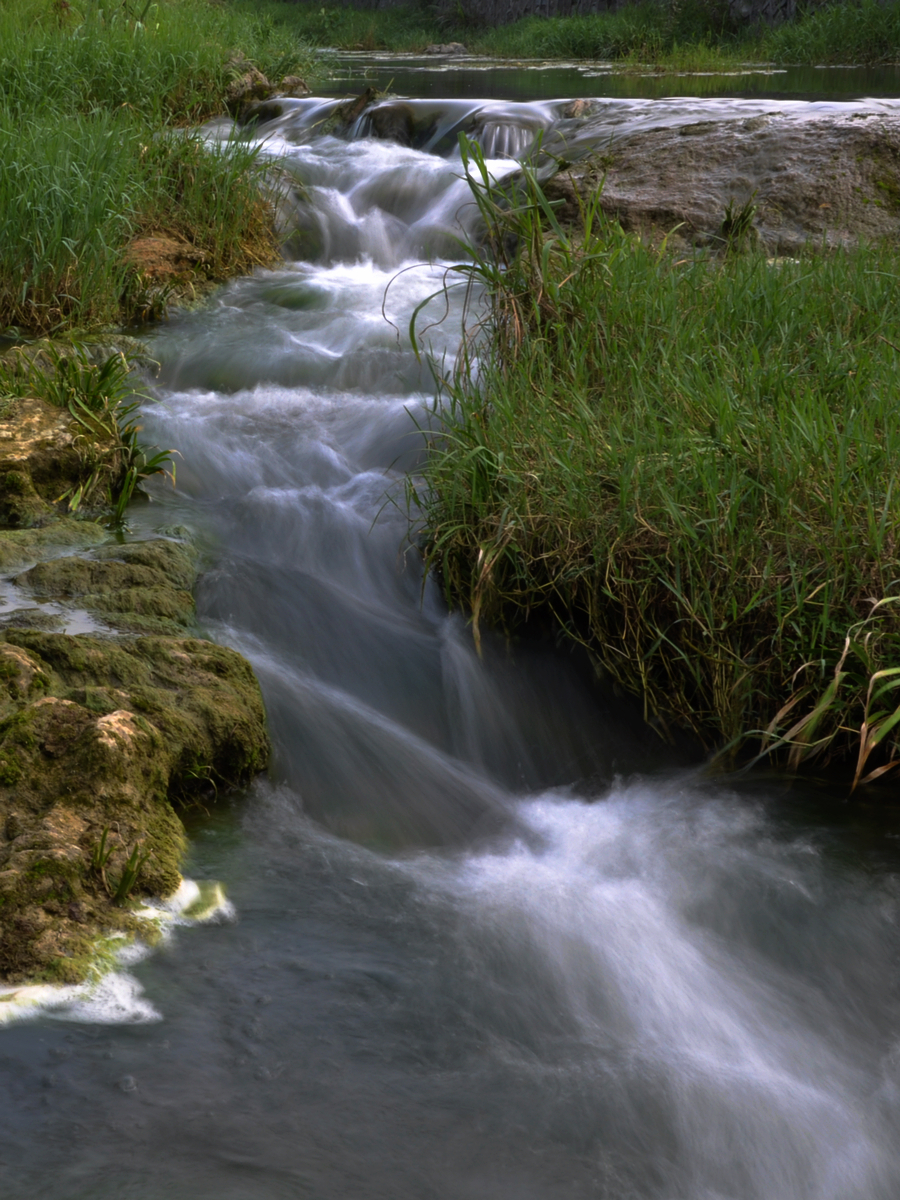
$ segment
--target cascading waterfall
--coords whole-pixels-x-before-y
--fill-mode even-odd
[[[197,821],[191,873],[225,881],[238,921],[181,933],[111,1000],[108,1013],[71,1007],[3,1032],[0,1174],[8,1197],[235,1197],[584,1198],[687,1200],[885,1200],[900,1194],[897,856],[849,825],[811,825],[800,801],[775,803],[774,785],[730,790],[673,765],[622,702],[596,693],[577,663],[539,644],[515,652],[489,638],[479,659],[462,617],[447,614],[434,580],[424,580],[409,528],[404,478],[422,465],[423,431],[435,425],[432,378],[405,334],[416,305],[435,359],[452,363],[462,330],[461,294],[442,289],[475,214],[454,139],[461,130],[480,141],[496,176],[511,171],[536,139],[573,138],[560,106],[411,102],[380,125],[368,111],[341,138],[326,130],[335,102],[300,100],[255,130],[283,168],[281,211],[294,261],[228,285],[206,309],[179,317],[153,340],[161,369],[144,436],[179,449],[177,484],[134,511],[135,533],[183,524],[200,541],[210,565],[197,596],[202,621],[251,659],[263,685],[277,753],[272,779]],[[604,138],[628,119],[650,121],[648,105],[611,106]],[[688,119],[690,101],[655,109],[657,120]]]

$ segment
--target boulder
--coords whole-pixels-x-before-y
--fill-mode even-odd
[[[602,117],[587,113],[577,136],[580,144],[591,138],[591,122],[597,121],[596,142],[604,142],[604,149],[568,166],[545,185],[563,220],[579,222],[580,205],[597,195],[600,209],[628,229],[656,238],[677,230],[677,238],[695,245],[721,245],[726,212],[752,211],[754,236],[771,255],[793,255],[808,247],[833,248],[863,240],[896,239],[900,233],[900,118],[876,109],[805,120],[793,112],[776,112],[735,120],[714,120],[610,136]]]

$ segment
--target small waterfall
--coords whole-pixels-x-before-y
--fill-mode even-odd
[[[554,1200],[893,1200],[900,1192],[898,1023],[900,864],[889,843],[874,856],[865,833],[784,803],[765,784],[737,793],[677,766],[621,698],[600,692],[578,662],[543,644],[511,648],[489,635],[479,657],[462,616],[448,614],[436,579],[423,579],[405,489],[421,466],[425,431],[437,427],[433,378],[406,336],[413,310],[436,361],[453,362],[462,332],[462,295],[450,283],[475,212],[456,142],[460,130],[478,141],[498,178],[536,146],[605,144],[626,126],[698,118],[698,102],[608,102],[585,125],[565,116],[566,105],[384,99],[339,127],[335,100],[291,100],[252,131],[278,163],[288,260],[228,285],[203,309],[177,315],[153,340],[161,371],[145,413],[145,437],[179,449],[177,489],[160,487],[134,517],[136,535],[179,523],[191,529],[209,563],[196,597],[203,624],[251,658],[263,686],[277,755],[272,779],[196,818],[192,873],[225,881],[238,922],[185,932],[135,970],[161,1024],[97,1028],[61,1020],[8,1028],[0,1070],[4,1195],[81,1196],[320,1197]],[[726,106],[739,119],[773,101]],[[39,1171],[21,1148],[40,1139]]]

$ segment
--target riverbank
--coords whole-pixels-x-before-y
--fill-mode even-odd
[[[260,690],[249,666],[236,652],[207,642],[196,623],[192,593],[200,562],[186,529],[163,529],[157,537],[130,543],[122,539],[124,508],[143,478],[171,467],[171,456],[139,447],[129,366],[122,354],[51,347],[2,363],[0,409],[0,770],[0,982],[78,983],[95,973],[103,945],[122,946],[121,937],[153,938],[158,932],[138,901],[172,896],[179,888],[186,839],[178,810],[215,797],[218,788],[244,782],[267,765],[268,741]]]
[[[162,0],[143,14],[126,6],[111,10],[30,1],[0,10],[0,128],[6,166],[0,178],[0,335],[25,337],[99,328],[157,318],[175,298],[196,296],[211,284],[275,259],[279,253],[272,206],[261,186],[266,175],[254,149],[227,141],[212,148],[187,129],[216,114],[238,113],[244,101],[280,91],[305,94],[315,59],[311,48],[275,19],[282,5],[210,4],[203,0]]]
[[[217,282],[277,259],[279,250],[265,172],[253,148],[235,143],[207,144],[189,128],[215,114],[239,116],[245,102],[280,91],[303,95],[313,54],[271,21],[270,7],[163,1],[142,11],[28,3],[0,10],[0,119],[5,165],[0,178],[0,330],[7,348],[0,362],[0,683],[0,981],[75,983],[91,976],[126,936],[155,937],[158,923],[139,902],[176,893],[186,841],[179,811],[265,769],[269,746],[261,695],[249,665],[237,653],[206,641],[196,622],[192,593],[201,561],[185,529],[167,529],[133,544],[125,541],[124,509],[144,478],[172,467],[171,453],[140,445],[130,364],[120,350],[134,340],[106,330],[161,317],[171,303],[195,299]]]
[[[566,229],[536,184],[527,202],[506,202],[496,191],[478,194],[490,234],[472,273],[490,288],[492,341],[486,352],[447,386],[450,419],[444,436],[434,440],[427,475],[425,554],[451,600],[471,610],[475,627],[500,625],[511,633],[538,619],[587,645],[600,671],[643,699],[647,717],[661,729],[691,728],[712,750],[745,760],[758,753],[792,766],[811,761],[843,763],[859,783],[900,756],[895,690],[900,659],[900,625],[895,614],[900,520],[894,477],[898,451],[894,406],[900,374],[896,244],[858,245],[783,260],[766,253],[751,201],[722,213],[716,236],[680,242],[681,252],[604,214],[599,160],[591,183],[568,208],[577,225]]]
[[[773,28],[734,21],[724,6],[695,1],[676,4],[643,3],[595,16],[529,17],[499,27],[478,19],[477,8],[462,6],[436,21],[431,10],[411,6],[376,10],[358,10],[307,3],[288,6],[300,15],[304,34],[313,44],[347,50],[378,50],[420,52],[443,45],[474,54],[509,58],[614,61],[626,69],[656,68],[700,72],[726,70],[748,61],[781,64],[876,64],[900,61],[900,3],[877,4],[876,0],[811,8],[794,20]]]

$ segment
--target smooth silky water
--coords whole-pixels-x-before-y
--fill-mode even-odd
[[[423,581],[404,483],[421,465],[424,433],[436,425],[431,368],[414,357],[406,331],[413,308],[437,292],[418,319],[438,372],[449,369],[460,340],[462,294],[440,292],[474,216],[454,138],[461,128],[480,140],[498,176],[542,133],[553,138],[564,104],[417,103],[418,148],[372,139],[364,117],[348,141],[320,134],[329,101],[299,101],[257,133],[306,189],[302,200],[286,187],[281,208],[293,261],[227,286],[207,307],[162,326],[152,344],[162,366],[146,416],[146,437],[178,449],[177,488],[156,487],[153,503],[133,508],[134,537],[181,524],[194,532],[208,563],[196,597],[204,626],[253,661],[266,697],[276,755],[270,777],[191,816],[190,875],[223,881],[236,918],[177,931],[157,952],[110,977],[91,1001],[66,1004],[0,1030],[0,1194],[7,1199],[233,1200],[308,1197],[341,1200],[575,1200],[893,1200],[900,1192],[899,860],[895,836],[826,793],[798,797],[777,781],[710,781],[645,731],[630,706],[597,690],[577,660],[542,644],[510,650],[489,637],[479,659],[463,618],[447,614],[434,580]],[[746,114],[749,101],[612,102],[597,138],[640,124]]]

